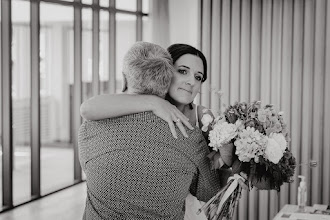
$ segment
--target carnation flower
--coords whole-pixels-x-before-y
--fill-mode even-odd
[[[258,120],[263,123],[266,122],[267,116],[266,118],[266,113],[264,109],[259,109],[258,112]]]
[[[210,141],[209,146],[213,148],[213,150],[218,151],[218,149],[232,140],[237,134],[237,128],[235,124],[228,123],[226,122],[219,121],[214,125],[213,130],[210,131],[209,135],[209,139]]]
[[[212,116],[208,114],[204,114],[201,120],[201,121],[203,125],[204,126],[200,129],[204,132],[206,132],[208,129],[208,127],[213,120],[213,117]]]
[[[283,155],[283,152],[279,144],[272,138],[268,138],[267,147],[266,145],[265,154],[265,159],[267,159],[273,163],[276,164],[279,162]]]

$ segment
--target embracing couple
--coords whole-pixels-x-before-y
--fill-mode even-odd
[[[207,132],[202,132],[199,128],[203,126],[201,119],[204,113],[213,114],[203,106],[194,105],[193,101],[207,77],[207,63],[203,54],[195,48],[184,44],[174,44],[166,50],[155,44],[144,42],[137,42],[129,50],[124,57],[123,66],[123,94],[103,95],[94,97],[84,102],[81,107],[81,114],[85,119],[79,131],[79,157],[82,168],[86,175],[87,191],[86,205],[83,219],[93,220],[106,219],[172,219],[199,220],[206,219],[205,213],[197,214],[198,209],[224,186],[230,174],[230,170],[212,170],[207,156],[210,152],[207,143]]]

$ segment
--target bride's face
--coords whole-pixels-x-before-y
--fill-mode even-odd
[[[172,79],[171,85],[169,89],[169,95],[176,103],[174,104],[182,105],[182,104],[186,105],[192,102],[200,90],[203,77],[203,63],[201,59],[197,56],[190,54],[185,54],[180,57],[174,64],[176,71]]]

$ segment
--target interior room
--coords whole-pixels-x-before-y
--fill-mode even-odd
[[[262,105],[272,104],[286,124],[288,133],[287,148],[295,159],[294,173],[288,181],[281,185],[279,190],[263,190],[251,186],[247,191],[243,189],[230,219],[241,220],[320,219],[330,219],[330,116],[325,113],[330,111],[330,2],[326,0],[1,0],[0,10],[1,70],[0,93],[0,139],[0,219],[9,220],[28,219],[41,220],[64,220],[83,219],[87,194],[86,177],[79,160],[78,137],[79,128],[85,120],[80,114],[80,107],[83,102],[97,95],[122,93],[123,83],[123,60],[126,53],[137,41],[151,42],[165,48],[178,43],[190,45],[203,53],[207,61],[208,75],[192,103],[209,108],[215,117],[222,115],[230,105],[240,102],[260,101]],[[301,212],[294,216],[300,202],[300,180],[298,176],[305,177],[306,196],[305,213]],[[300,217],[307,213],[309,217]]]

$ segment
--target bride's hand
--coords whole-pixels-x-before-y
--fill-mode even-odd
[[[188,137],[188,135],[183,125],[187,126],[188,128],[192,130],[194,129],[190,123],[189,124],[189,119],[179,110],[178,110],[176,106],[173,105],[167,101],[163,99],[156,97],[155,101],[152,105],[152,109],[153,113],[167,122],[170,128],[172,134],[176,139],[177,137],[177,133],[175,129],[175,125],[178,127],[182,134],[186,137]]]

